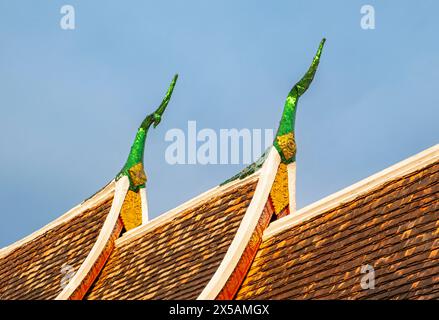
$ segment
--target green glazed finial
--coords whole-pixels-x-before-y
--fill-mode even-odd
[[[318,67],[325,40],[324,38],[320,43],[319,47],[310,67],[300,81],[295,84],[287,96],[278,130],[273,144],[281,157],[282,162],[286,164],[294,162],[296,157],[296,148],[294,136],[294,130],[296,113],[298,98],[309,88]]]
[[[140,188],[145,187],[146,177],[143,166],[144,151],[147,134],[151,124],[155,128],[160,122],[163,114],[169,102],[178,77],[177,73],[173,78],[168,90],[163,100],[157,109],[152,113],[145,117],[138,130],[127,160],[124,166],[116,177],[116,180],[123,176],[127,176],[130,181],[130,190],[136,191]]]

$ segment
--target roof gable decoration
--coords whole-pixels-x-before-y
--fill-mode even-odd
[[[293,86],[288,95],[285,102],[283,111],[276,135],[273,144],[274,147],[281,159],[270,196],[276,217],[279,218],[296,211],[295,191],[296,175],[296,151],[295,132],[294,130],[298,99],[306,92],[309,87],[317,70],[324,44],[327,39],[323,38],[314,57],[310,67],[303,77]],[[269,147],[257,161],[251,164],[240,172],[220,184],[224,185],[237,179],[243,179],[248,176],[261,169],[273,147]]]
[[[309,87],[317,70],[324,44],[326,40],[323,38],[314,57],[310,67],[303,77],[296,83],[290,91],[286,99],[283,111],[277,132],[273,144],[281,159],[273,186],[270,195],[276,217],[279,218],[296,211],[295,189],[296,179],[296,160],[295,123],[298,100],[306,91]]]
[[[144,159],[144,152],[146,139],[149,128],[153,125],[154,129],[161,121],[161,118],[170,100],[178,77],[177,73],[173,78],[165,96],[158,108],[152,113],[145,117],[138,129],[128,157],[124,166],[116,177],[116,181],[125,176],[129,179],[129,189],[126,195],[120,214],[126,231],[130,230],[143,224],[149,221],[146,189],[146,185],[147,177],[145,173],[143,161]]]
[[[298,98],[306,91],[312,81],[318,66],[325,39],[323,39],[309,69],[299,82],[294,85],[287,98],[277,134],[272,147],[266,151],[260,170],[260,177],[250,204],[247,209],[234,238],[217,270],[197,299],[202,300],[212,299],[225,300],[233,299],[242,283],[261,244],[264,232],[273,218],[276,220],[283,216],[295,211],[295,180],[296,166],[295,161],[296,147],[294,139],[294,123]],[[253,170],[259,169],[255,164],[262,161],[258,161],[233,178],[241,179]]]
[[[148,131],[151,125],[155,128],[160,122],[163,114],[168,104],[177,80],[178,75],[175,75],[165,96],[162,102],[154,112],[145,117],[138,130],[127,160],[124,166],[115,179],[115,189],[114,198],[109,213],[106,218],[96,241],[87,257],[73,277],[62,291],[56,298],[58,300],[79,300],[83,298],[104,266],[114,247],[116,239],[119,238],[124,229],[127,231],[137,227],[148,221],[147,203],[145,186],[147,178],[144,169],[143,163],[145,143]]]

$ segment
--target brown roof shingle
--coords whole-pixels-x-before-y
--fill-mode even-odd
[[[0,300],[5,299],[54,299],[62,290],[62,280],[68,270],[65,266],[70,266],[73,272],[77,271],[94,244],[111,206],[113,196],[112,194],[95,206],[48,230],[42,234],[23,244],[0,258]]]
[[[221,262],[235,234],[253,195],[258,179],[252,179],[244,181],[236,186],[179,213],[173,219],[162,224],[136,238],[117,244],[102,272],[86,297],[88,299],[195,299],[207,284]]]
[[[439,163],[436,162],[420,170],[386,183],[354,200],[287,229],[270,237],[263,242],[247,275],[237,295],[237,299],[426,299],[439,298]],[[375,289],[364,290],[361,286],[361,280],[364,275],[361,271],[363,265],[371,265],[375,271]]]

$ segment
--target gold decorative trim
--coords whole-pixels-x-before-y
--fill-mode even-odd
[[[280,163],[275,179],[270,192],[270,196],[274,207],[275,214],[278,215],[289,205],[288,177],[287,165],[283,163]]]
[[[291,132],[277,137],[277,140],[278,144],[283,154],[286,159],[291,159],[296,153],[296,146],[294,134],[295,133]]]
[[[120,215],[125,227],[127,231],[137,227],[141,225],[142,223],[141,196],[139,191],[135,192],[131,190],[129,190],[126,195],[125,199],[123,203]]]
[[[143,163],[140,162],[132,167],[128,170],[131,182],[134,187],[137,187],[142,185],[146,183],[147,179],[147,177],[144,170]]]

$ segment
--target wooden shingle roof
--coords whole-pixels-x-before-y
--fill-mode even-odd
[[[17,243],[0,251],[0,299],[52,299],[69,298],[63,269],[67,266],[73,270],[76,281],[67,279],[75,298],[96,299],[378,299],[416,299],[439,298],[439,146],[435,146],[423,152],[339,192],[298,211],[269,223],[271,218],[275,218],[271,197],[278,173],[279,159],[276,152],[271,152],[263,167],[253,175],[216,187],[161,216],[119,236],[117,217],[125,189],[113,183],[87,201],[41,230]],[[375,273],[375,288],[366,290],[361,287],[364,266],[371,266]],[[109,256],[102,259],[104,253]]]
[[[169,220],[142,234],[141,228],[137,231],[139,235],[126,240],[122,237],[117,243],[105,267],[87,295],[86,299],[195,299],[206,285],[222,260],[231,242],[235,235],[242,218],[252,198],[258,179],[253,176],[231,187],[216,193],[193,206],[179,212]]]
[[[270,236],[263,241],[250,269],[237,295],[237,299],[431,299],[439,297],[439,162],[437,161],[421,169],[385,183],[351,201],[336,207],[310,219],[287,228]],[[362,266],[372,266],[375,273],[375,289],[364,290],[361,285]]]
[[[62,290],[70,275],[77,271],[88,255],[98,236],[113,201],[113,194],[110,190],[102,197],[97,196],[97,201],[90,199],[94,203],[89,208],[86,203],[72,214],[67,213],[65,218],[54,225],[39,232],[30,238],[18,244],[0,251],[0,299],[54,299]],[[106,189],[111,189],[111,184]]]

